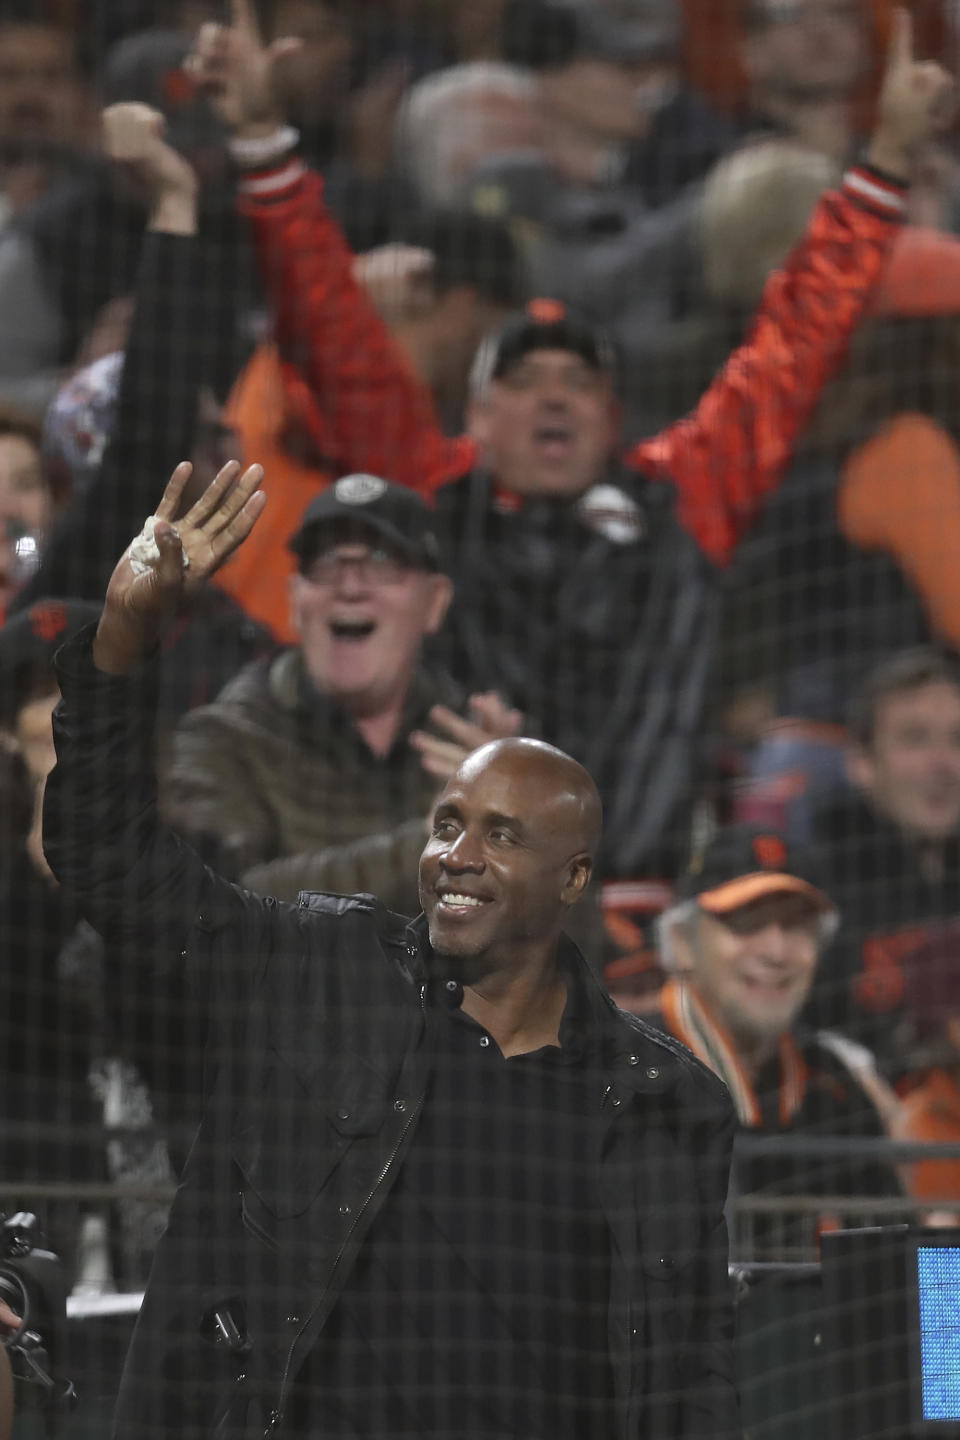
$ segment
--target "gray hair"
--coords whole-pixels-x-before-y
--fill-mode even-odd
[[[437,208],[446,208],[455,204],[463,180],[452,171],[452,162],[465,131],[483,123],[472,112],[469,102],[472,96],[494,93],[516,100],[535,101],[539,92],[538,82],[531,71],[499,61],[475,61],[449,67],[420,81],[410,89],[398,114],[395,132],[395,147],[398,158],[424,201]]]

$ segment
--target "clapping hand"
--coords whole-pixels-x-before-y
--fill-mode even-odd
[[[507,706],[497,693],[488,692],[471,696],[468,705],[470,718],[464,718],[446,706],[438,705],[432,708],[429,715],[430,722],[442,735],[422,730],[412,732],[409,743],[419,751],[424,770],[444,782],[449,779],[472,751],[492,740],[516,736],[520,731],[523,720],[521,712]]]

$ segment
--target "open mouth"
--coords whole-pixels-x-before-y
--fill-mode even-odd
[[[544,426],[537,429],[534,433],[534,442],[538,450],[546,457],[552,459],[565,459],[572,448],[574,438],[573,433],[569,428],[561,426]]]
[[[372,620],[335,620],[330,622],[330,630],[334,639],[342,641],[354,642],[366,640],[376,631],[376,622]]]
[[[489,902],[481,897],[453,890],[439,892],[436,908],[438,914],[451,918],[460,918],[472,915]]]

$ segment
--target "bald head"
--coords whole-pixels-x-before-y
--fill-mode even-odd
[[[518,796],[530,810],[530,820],[543,816],[573,850],[593,854],[599,841],[602,827],[602,803],[595,783],[587,770],[567,753],[542,741],[524,737],[494,740],[472,752],[461,765],[450,783],[470,783],[485,774],[501,775],[517,789]]]
[[[562,751],[536,740],[511,738],[492,742],[473,752],[446,785],[435,810],[431,835],[420,861],[420,895],[435,950],[482,967],[506,970],[549,962],[569,911],[585,894],[592,872],[592,861],[601,826],[601,805],[595,784],[583,767]]]

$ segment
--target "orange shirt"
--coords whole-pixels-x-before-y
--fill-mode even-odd
[[[289,616],[288,581],[297,568],[295,558],[286,547],[311,500],[330,483],[332,476],[319,465],[293,456],[283,437],[299,419],[302,400],[295,375],[283,371],[274,345],[260,345],[238,380],[228,404],[226,419],[240,439],[241,453],[246,463],[260,463],[264,468],[263,488],[269,500],[253,532],[217,575],[217,582],[252,618],[266,625],[282,645],[297,641]]]
[[[924,1081],[905,1098],[897,1130],[899,1139],[930,1142],[960,1142],[960,1086],[952,1074],[944,1069],[935,1069],[930,1072]],[[905,1179],[911,1194],[921,1200],[960,1202],[960,1160],[922,1160],[905,1168]]]

